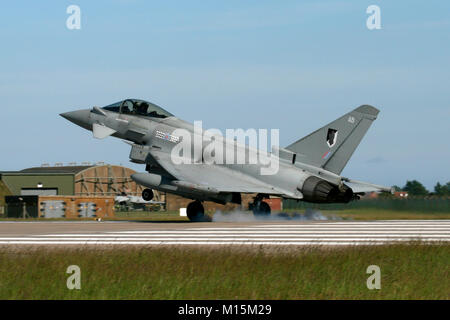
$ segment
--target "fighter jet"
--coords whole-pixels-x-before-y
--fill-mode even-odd
[[[303,138],[283,148],[274,146],[271,151],[255,150],[239,141],[205,135],[192,124],[181,119],[153,103],[138,99],[127,99],[110,105],[62,113],[61,116],[78,125],[93,132],[94,137],[100,139],[112,136],[122,139],[131,146],[130,161],[139,164],[145,164],[145,172],[133,174],[131,178],[137,183],[147,187],[142,194],[143,200],[150,201],[153,197],[153,189],[182,196],[194,200],[187,206],[187,217],[193,221],[204,221],[204,208],[202,202],[211,201],[222,204],[231,203],[242,204],[241,194],[256,194],[251,207],[255,216],[259,217],[270,214],[271,209],[264,199],[274,196],[313,203],[346,203],[358,199],[361,194],[373,191],[392,192],[391,188],[350,179],[340,175],[347,163],[379,112],[374,106],[362,105]],[[263,174],[262,170],[268,166],[267,162],[240,163],[235,161],[242,154],[246,160],[252,154],[278,161],[276,170],[269,174]],[[224,153],[207,157],[206,151],[209,147],[205,144],[214,140],[215,147],[224,145]],[[193,137],[186,136],[186,132]]]
[[[158,205],[162,205],[165,203],[161,201],[150,200],[148,201],[143,199],[142,196],[135,196],[127,194],[124,191],[122,194],[118,195],[115,196],[115,203],[120,205],[121,207],[126,209],[127,211],[131,209],[137,209],[135,208],[141,209],[145,208],[145,205],[151,205],[149,204]]]

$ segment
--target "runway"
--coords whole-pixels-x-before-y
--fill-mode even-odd
[[[191,223],[113,222],[0,222],[0,245],[68,245],[72,246],[97,245],[213,245],[328,245],[326,246],[381,244],[415,241],[422,241],[427,243],[450,242],[450,220],[387,220],[383,221],[281,221],[259,222]]]

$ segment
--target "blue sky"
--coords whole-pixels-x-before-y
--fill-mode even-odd
[[[281,146],[287,145],[361,104],[372,104],[382,111],[343,172],[345,176],[387,185],[404,185],[407,179],[418,179],[431,190],[437,181],[450,181],[449,159],[450,77],[450,2],[438,1],[162,1],[111,1],[19,1],[2,3],[0,13],[0,75],[1,119],[0,170],[18,170],[43,163],[97,161],[128,165],[142,172],[145,168],[128,163],[129,146],[116,139],[96,140],[89,133],[58,116],[61,112],[104,105],[129,97],[143,98],[162,106],[179,117],[189,121],[202,120],[207,128],[279,128]],[[372,3],[381,7],[381,30],[366,29],[366,8]],[[71,3],[81,7],[81,30],[68,30],[66,9]]]

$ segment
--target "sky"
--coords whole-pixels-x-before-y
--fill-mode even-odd
[[[19,1],[2,2],[0,12],[0,171],[17,170],[46,163],[99,162],[125,165],[144,172],[144,167],[129,163],[129,146],[115,138],[93,139],[91,133],[61,118],[59,113],[95,106],[102,106],[127,98],[139,98],[158,104],[178,117],[188,121],[203,120],[203,128],[251,128],[280,129],[280,146],[286,146],[362,104],[371,104],[382,111],[342,173],[346,177],[386,185],[404,185],[407,180],[417,179],[431,191],[438,180],[442,183],[450,181],[450,1],[267,1],[263,0],[183,1],[114,0],[110,1]],[[78,5],[81,11],[81,29],[69,30],[66,25],[68,5]],[[379,5],[382,29],[369,30],[365,23],[370,15],[365,12],[369,5]]]

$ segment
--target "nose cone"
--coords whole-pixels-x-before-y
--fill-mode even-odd
[[[70,112],[62,113],[59,115],[66,119],[84,128],[89,129],[90,129],[91,125],[90,124],[90,109],[87,109],[83,110],[78,110]]]

